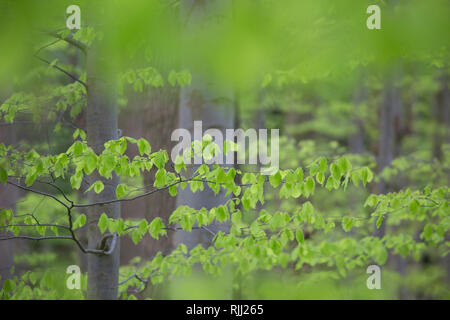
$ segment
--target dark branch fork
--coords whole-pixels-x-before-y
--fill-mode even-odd
[[[58,66],[56,64],[54,65],[49,61],[45,59],[38,56],[38,55],[42,50],[51,46],[55,44],[60,41],[64,41],[76,47],[81,50],[85,54],[87,54],[88,45],[81,41],[77,40],[70,34],[64,37],[57,32],[53,31],[42,31],[46,34],[57,39],[52,42],[41,47],[34,53],[34,57],[45,63],[49,65],[68,76],[73,80],[83,85],[88,90],[88,85],[84,82],[72,74]]]
[[[35,55],[36,58],[45,63],[60,71],[75,81],[83,85],[86,89],[88,88],[87,84],[73,75],[67,71],[56,65],[51,65],[53,64],[49,61],[40,57]]]
[[[23,190],[41,195],[53,199],[66,208],[69,225],[65,226],[54,224],[42,224],[37,221],[37,225],[19,224],[9,225],[1,228],[16,226],[30,227],[37,226],[46,226],[63,228],[69,231],[71,235],[69,236],[44,236],[40,237],[24,236],[20,235],[0,238],[0,240],[22,239],[39,241],[41,240],[60,239],[73,240],[84,254],[85,253],[105,255],[109,255],[114,251],[118,237],[117,233],[111,234],[106,234],[101,240],[99,245],[100,249],[92,249],[86,248],[77,237],[73,228],[72,208],[89,207],[99,205],[104,205],[117,202],[126,201],[132,201],[142,197],[147,196],[166,189],[183,182],[193,181],[195,179],[191,178],[189,179],[180,180],[161,188],[156,188],[150,191],[132,198],[114,199],[106,201],[87,204],[76,204],[66,196],[63,190],[54,183],[40,180],[35,180],[39,183],[50,185],[58,191],[69,204],[67,204],[61,200],[55,195],[27,187],[9,180],[8,179],[7,183]],[[215,237],[215,233],[205,227],[201,227],[198,229],[202,229],[210,233]],[[167,227],[166,230],[181,230],[181,228]],[[110,245],[107,247],[107,239],[112,238]],[[135,226],[132,226],[127,228],[130,229]]]

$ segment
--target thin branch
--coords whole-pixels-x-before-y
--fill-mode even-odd
[[[69,227],[67,226],[55,224],[14,224],[10,225],[0,226],[0,230],[1,228],[16,227],[37,227],[41,226],[52,227],[62,228],[68,230],[69,230]]]
[[[73,204],[73,207],[77,207],[80,208],[93,206],[100,205],[104,205],[118,202],[131,201],[150,195],[155,193],[159,191],[166,190],[171,187],[179,184],[183,182],[198,181],[205,183],[208,183],[223,184],[225,183],[212,181],[201,179],[190,178],[188,179],[180,180],[168,185],[161,188],[156,188],[152,190],[137,196],[130,198],[113,199],[100,202],[96,202],[85,204]],[[250,186],[253,184],[236,184],[236,186]]]
[[[127,201],[131,201],[150,195],[159,191],[165,190],[182,182],[184,182],[182,181],[178,181],[176,182],[161,188],[157,188],[143,194],[131,198],[113,199],[100,202],[96,202],[85,204],[73,204],[73,207],[77,207],[79,208],[83,207],[87,207],[99,205],[104,205],[119,202]],[[184,180],[184,181],[188,181],[189,180]]]
[[[64,41],[78,48],[85,54],[87,53],[88,45],[85,43],[81,41],[74,39],[72,35],[70,34],[64,37],[62,37],[62,35],[54,31],[45,31],[46,34],[56,38]]]
[[[205,226],[204,225],[200,227],[202,228],[200,229],[203,229],[207,231],[208,232],[213,235],[214,238],[216,235],[216,233],[215,233]]]
[[[86,89],[88,88],[86,83],[76,77],[70,73],[56,65],[53,65],[47,60],[35,55],[34,57],[35,57],[40,60],[46,63],[56,69],[60,71],[68,76],[75,81],[83,85]]]
[[[43,240],[59,239],[72,240],[72,237],[68,236],[46,236],[40,237],[24,236],[18,235],[20,236],[13,236],[2,238],[0,238],[0,241],[5,240],[19,239],[34,240],[38,241]]]
[[[65,199],[67,201],[72,204],[73,204],[73,201],[68,198],[65,193],[60,187],[53,183],[45,181],[39,180],[35,180],[39,183],[45,184],[49,185],[58,190]]]
[[[59,42],[62,39],[57,39],[53,41],[52,42],[45,45],[41,47],[36,51],[34,55],[37,56],[39,52],[40,52],[44,49],[49,47]]]
[[[45,196],[49,197],[61,204],[68,209],[69,209],[69,206],[55,196],[51,194],[47,193],[32,189],[10,181],[7,181],[8,184],[15,186],[23,190],[28,191]]]
[[[119,281],[119,285],[121,285],[125,283],[134,278],[135,278],[140,281],[144,283],[147,283],[148,281],[148,279],[144,279],[141,277],[136,273],[135,273],[131,275],[125,279],[120,282]]]

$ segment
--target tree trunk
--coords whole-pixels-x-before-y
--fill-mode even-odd
[[[94,44],[87,54],[87,82],[88,86],[87,109],[87,136],[88,144],[98,155],[103,151],[105,141],[118,138],[117,119],[116,84],[114,80],[115,76],[111,67],[106,64],[108,57],[107,52],[102,52],[102,48]],[[89,254],[88,261],[88,299],[117,299],[118,291],[118,281],[120,246],[118,239],[115,248],[110,255],[99,255]],[[106,249],[98,247],[103,237],[97,225],[100,216],[103,212],[109,217],[116,219],[120,217],[120,203],[114,203],[106,205],[90,207],[88,211],[88,246],[92,249]],[[90,184],[100,179],[104,184],[105,188],[100,194],[90,191],[89,196],[89,202],[99,202],[115,198],[115,191],[120,179],[113,173],[112,179],[104,179],[96,172],[90,176]]]
[[[361,114],[357,110],[363,107],[363,103],[367,100],[368,93],[368,89],[365,85],[361,85],[356,88],[354,98],[354,102],[353,100],[355,110],[354,114],[353,123],[355,130],[348,138],[349,151],[352,153],[359,154],[363,153],[365,148],[364,145],[364,124],[362,119],[360,119],[358,115]]]
[[[233,84],[226,85],[214,83],[214,79],[209,79],[207,67],[196,65],[189,65],[193,80],[191,86],[181,89],[179,111],[179,127],[191,131],[192,141],[198,139],[193,135],[194,121],[202,120],[202,130],[217,129],[221,131],[225,140],[225,129],[234,127]],[[221,1],[210,3],[192,0],[184,0],[181,11],[185,21],[184,32],[191,32],[190,28],[197,24],[201,25],[205,28],[211,27],[211,24],[219,23],[211,17],[220,14],[227,19],[219,24],[231,23],[232,7],[232,1]],[[204,207],[208,209],[224,204],[228,199],[222,190],[216,197],[212,190],[205,183],[203,191],[194,193],[187,187],[183,190],[179,189],[177,200],[177,206],[186,205],[195,209],[200,209]],[[201,229],[195,229],[191,232],[179,231],[174,234],[174,245],[183,243],[190,249],[201,243],[205,247],[210,246],[213,235],[205,230]],[[228,223],[217,223],[209,227],[214,233],[220,230],[226,231],[230,228]],[[192,165],[187,175],[192,174],[200,165]],[[182,45],[189,46],[196,45],[184,41]],[[214,24],[213,29],[219,26]]]
[[[232,107],[229,103],[218,102],[214,103],[211,101],[222,101],[217,97],[232,96],[232,90],[225,92],[205,83],[197,79],[189,88],[182,90],[180,102],[180,128],[184,128],[190,130],[193,137],[193,127],[194,121],[202,120],[203,131],[210,129],[219,129],[225,138],[225,128],[234,128],[234,111]],[[223,190],[216,196],[212,190],[205,184],[203,191],[194,193],[188,188],[179,191],[177,199],[177,206],[186,205],[195,209],[200,209],[204,207],[208,209],[224,204],[228,198],[224,196]],[[189,249],[194,247],[200,243],[205,246],[209,246],[213,236],[203,229],[195,229],[190,232],[180,231],[176,232],[174,239],[176,245],[180,243],[186,244]],[[222,224],[216,224],[210,228],[214,232],[228,230],[229,225],[226,223]],[[187,174],[190,175],[198,169],[199,165],[193,165]]]
[[[390,166],[394,157],[396,136],[396,126],[399,122],[401,103],[400,91],[395,82],[397,78],[397,75],[390,77],[386,82],[383,91],[383,99],[380,110],[379,127],[379,133],[378,156],[377,161],[378,173],[382,172],[384,168]],[[389,185],[384,179],[380,178],[377,188],[377,194],[386,194],[389,190]],[[378,237],[383,237],[386,231],[386,217],[378,229],[374,223],[374,235]]]
[[[14,265],[14,254],[15,240],[11,240],[7,241],[0,241],[0,288],[4,280],[12,277],[10,270]],[[0,209],[11,209],[14,213],[18,197],[18,189],[10,185],[4,184],[0,184]],[[15,143],[16,139],[16,130],[13,124],[0,125],[0,142],[7,146]],[[4,231],[6,229],[0,229],[0,238],[10,234]]]

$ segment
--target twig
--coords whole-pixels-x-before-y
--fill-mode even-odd
[[[47,60],[35,55],[34,57],[48,64],[49,65],[65,74],[75,81],[78,82],[83,85],[86,89],[88,88],[87,84],[76,77],[70,73],[56,65],[52,65],[52,63]]]

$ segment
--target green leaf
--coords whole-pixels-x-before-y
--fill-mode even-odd
[[[158,169],[163,169],[166,162],[166,158],[164,153],[160,151],[161,152],[157,152],[153,154],[152,155],[154,164],[155,164]]]
[[[177,187],[178,186],[174,185],[170,187],[169,188],[169,194],[173,197],[175,197],[177,194]]]
[[[334,179],[338,181],[339,181],[342,175],[340,168],[334,163],[333,162],[330,166],[330,170]]]
[[[181,170],[182,169],[186,170],[186,166],[184,160],[184,158],[180,155],[179,155],[176,157],[174,169],[178,174]]]
[[[327,159],[323,157],[319,159],[319,169],[321,173],[325,173],[326,172],[328,168]]]
[[[351,229],[353,225],[353,219],[349,217],[345,216],[342,221],[342,226],[345,232],[349,232]]]
[[[54,67],[58,61],[58,58],[56,58],[50,62],[49,67]]]
[[[91,174],[97,167],[97,157],[94,152],[90,153],[83,158],[84,164],[84,170],[87,175]]]
[[[8,176],[6,170],[4,168],[0,167],[0,182],[2,183],[6,183],[7,181]]]
[[[362,181],[364,186],[366,186],[367,182],[368,182],[372,181],[373,177],[373,173],[372,172],[368,167],[365,167],[360,170],[360,177]]]
[[[336,180],[332,177],[334,176],[329,176],[327,180],[327,182],[325,188],[330,191],[335,187],[335,184]]]
[[[303,169],[301,168],[297,168],[295,171],[295,173],[297,177],[298,181],[302,181],[304,177]]]
[[[78,130],[77,128],[73,134],[73,139],[77,139],[75,138],[79,137],[83,140],[86,140],[86,134],[83,130],[78,128]]]
[[[75,157],[76,157],[82,154],[84,149],[84,146],[82,142],[78,141],[76,141],[73,145],[73,153]]]
[[[296,238],[299,244],[303,244],[304,242],[304,234],[302,230],[300,229],[299,228],[296,232]]]
[[[90,191],[90,190],[94,189],[94,191],[98,194],[104,189],[104,185],[102,181],[98,180],[88,188],[85,192],[85,193]]]
[[[282,179],[280,172],[281,171],[277,171],[274,175],[269,176],[269,181],[271,185],[273,188],[277,188],[281,183]]]
[[[161,169],[158,170],[155,175],[155,179],[154,186],[158,188],[165,186],[166,182],[166,170],[161,168]]]
[[[73,175],[71,176],[70,181],[72,188],[78,190],[80,188],[83,176],[82,172],[80,170]]]
[[[313,178],[312,177],[308,177],[308,178],[305,185],[306,191],[310,194],[314,194],[315,186],[315,182]]]
[[[165,233],[165,231],[163,228],[165,227],[163,222],[162,222],[161,218],[158,217],[154,219],[153,220],[148,227],[148,231],[151,236],[155,239],[159,239],[159,235]]]
[[[98,194],[104,189],[104,185],[102,181],[99,180],[95,182],[94,187],[94,191]]]
[[[420,203],[415,199],[414,199],[410,201],[409,205],[409,209],[411,213],[415,214],[418,210],[420,206]]]
[[[432,225],[428,224],[427,224],[424,229],[423,233],[423,237],[424,236],[426,240],[430,240],[433,234],[433,229]]]
[[[368,206],[372,207],[375,207],[378,203],[378,199],[376,195],[372,194],[366,199],[366,200],[364,204],[364,207]]]
[[[142,138],[140,139],[139,139],[137,143],[140,155],[145,155],[143,154],[149,155],[151,152],[151,147],[149,143],[146,139]]]
[[[108,220],[108,225],[107,227],[110,233],[113,233],[117,231],[119,224],[119,220],[109,219]]]
[[[229,216],[228,211],[228,209],[224,206],[219,206],[216,211],[216,217],[219,222],[223,222],[227,221]]]
[[[344,157],[341,157],[338,161],[338,165],[342,173],[347,173],[351,171],[352,167],[352,165],[348,159]]]
[[[108,224],[108,220],[109,220],[106,214],[104,213],[102,213],[98,221],[98,226],[102,234],[106,231]]]
[[[138,230],[134,230],[131,235],[132,240],[135,245],[137,245],[141,240],[143,236],[142,235],[140,231]]]
[[[37,178],[37,174],[35,172],[34,173],[30,173],[26,176],[25,183],[27,187],[28,185],[28,187],[32,185],[36,179]]]
[[[325,180],[325,176],[323,172],[319,172],[316,176],[316,179],[319,184],[323,185],[323,184]]]
[[[319,171],[319,166],[316,164],[312,164],[310,168],[310,176],[315,176]]]
[[[138,230],[142,233],[144,234],[147,230],[148,223],[147,222],[145,219],[143,219],[139,222],[138,226]]]
[[[121,199],[122,198],[128,193],[128,189],[127,185],[123,184],[119,184],[116,188],[116,193],[117,199]]]
[[[359,176],[358,172],[355,171],[351,173],[351,179],[354,185],[357,187],[359,186],[360,174]]]
[[[82,214],[77,217],[78,218],[74,221],[73,226],[73,230],[77,229],[85,225],[86,223],[86,216],[83,214]]]
[[[378,230],[379,229],[383,221],[384,217],[383,215],[380,215],[377,220],[376,222],[376,226]]]

